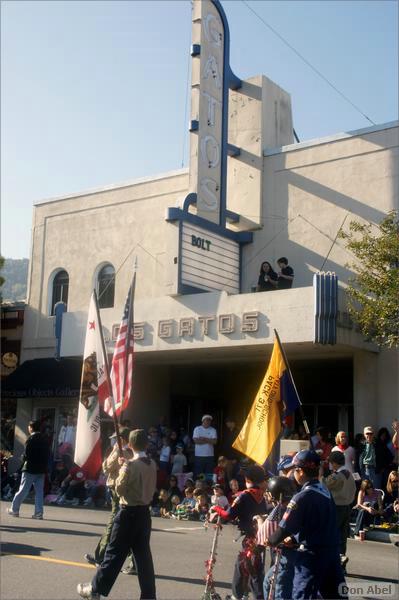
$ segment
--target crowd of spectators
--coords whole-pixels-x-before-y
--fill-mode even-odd
[[[352,504],[352,511],[351,520],[354,525],[352,533],[357,536],[361,530],[366,530],[370,527],[381,526],[387,528],[393,524],[397,524],[399,515],[398,480],[399,434],[399,421],[395,420],[392,424],[392,435],[386,427],[381,427],[376,434],[372,426],[365,426],[363,432],[355,434],[352,441],[346,431],[338,431],[334,437],[328,427],[316,426],[312,440],[314,448],[321,458],[324,476],[331,470],[331,454],[337,451],[343,452],[344,458],[344,468],[354,475],[356,482],[356,491],[355,500]],[[307,439],[302,428],[298,431],[286,431],[286,439]]]
[[[224,508],[232,504],[237,496],[245,487],[245,470],[250,462],[232,450],[231,444],[238,432],[236,425],[232,419],[226,419],[226,433],[216,447],[216,458],[212,472],[196,473],[195,443],[183,426],[173,430],[162,423],[148,428],[148,454],[157,462],[157,491],[154,496],[151,509],[153,515],[168,518],[203,521],[208,519],[210,506],[217,505]],[[331,471],[331,453],[342,452],[345,460],[344,467],[355,477],[357,489],[352,514],[355,535],[369,526],[397,523],[399,512],[398,485],[398,442],[399,422],[394,420],[392,436],[386,427],[382,427],[375,433],[372,427],[368,426],[351,440],[346,432],[340,431],[333,435],[327,427],[316,427],[311,441],[321,459],[323,476],[327,477]],[[66,419],[65,426],[58,436],[57,454],[46,477],[45,490],[45,502],[75,506],[105,507],[110,505],[110,495],[103,472],[95,481],[87,479],[85,471],[73,463],[72,450],[73,420]],[[8,457],[2,453],[2,499],[11,499],[18,488],[18,477],[10,477],[7,472],[6,462]],[[297,431],[284,432],[289,439],[305,439],[304,431],[301,426]],[[284,472],[284,456],[279,468]],[[219,454],[218,450],[224,450],[229,457]]]

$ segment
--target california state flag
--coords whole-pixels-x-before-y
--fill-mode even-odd
[[[95,478],[100,470],[102,461],[101,450],[100,405],[109,394],[105,368],[105,359],[102,348],[101,339],[101,325],[98,312],[95,292],[93,292],[89,307],[83,361],[77,429],[74,462],[84,470],[88,479]]]

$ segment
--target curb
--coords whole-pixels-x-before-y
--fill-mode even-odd
[[[399,542],[399,534],[386,532],[382,531],[375,531],[369,530],[365,532],[365,541],[373,541],[385,543],[390,543],[394,544],[395,542]]]

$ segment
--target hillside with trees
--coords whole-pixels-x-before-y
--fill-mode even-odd
[[[27,289],[27,284],[29,260],[27,259],[19,259],[5,258],[3,267],[1,269],[1,278],[5,280],[1,288],[1,297],[2,301],[22,301],[26,299]]]

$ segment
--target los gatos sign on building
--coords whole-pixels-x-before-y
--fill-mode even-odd
[[[159,338],[171,341],[177,341],[182,338],[194,339],[199,341],[203,340],[205,336],[213,336],[217,334],[229,335],[239,332],[245,334],[257,333],[259,329],[260,312],[256,311],[249,311],[242,314],[240,319],[233,313],[214,315],[191,317],[186,317],[178,319],[163,319],[156,322],[156,334]],[[134,322],[134,338],[135,342],[143,341],[149,338],[149,335],[155,327],[151,323],[143,322]],[[114,343],[117,338],[119,330],[119,324],[113,324],[111,338]]]

